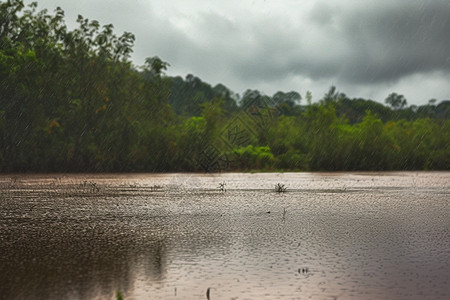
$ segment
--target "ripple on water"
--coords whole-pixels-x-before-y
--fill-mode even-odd
[[[116,289],[122,291],[126,298],[145,299],[151,297],[162,299],[205,299],[208,287],[212,299],[248,298],[255,299],[303,298],[388,299],[449,299],[450,239],[448,187],[449,173],[405,173],[317,173],[192,175],[188,174],[126,175],[20,176],[13,181],[6,176],[0,177],[2,192],[0,199],[0,294],[6,298],[39,299],[114,298]],[[275,183],[286,184],[287,193],[274,193]],[[226,182],[227,192],[221,192],[218,188],[220,182]]]

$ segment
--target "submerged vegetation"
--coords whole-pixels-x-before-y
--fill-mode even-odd
[[[278,183],[275,186],[275,191],[279,193],[287,192],[286,191],[287,189],[284,184]]]
[[[301,105],[302,96],[296,92],[277,92],[271,97],[254,90],[247,90],[241,97],[220,83],[213,87],[191,74],[184,78],[167,76],[163,73],[170,65],[157,57],[148,58],[143,66],[134,66],[130,60],[135,36],[127,32],[117,37],[111,25],[102,26],[79,15],[77,29],[69,30],[64,23],[64,11],[58,8],[53,15],[37,10],[35,3],[26,8],[21,0],[0,1],[0,172],[34,172],[189,171],[282,170],[450,170],[450,100],[438,103],[433,99],[425,106],[408,106],[403,96],[392,92],[386,99],[387,106],[368,99],[352,99],[332,88],[318,101],[313,104],[311,92],[305,95],[306,105]]]

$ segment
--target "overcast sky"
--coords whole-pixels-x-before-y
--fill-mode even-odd
[[[66,23],[72,28],[78,14],[105,25],[112,23],[118,35],[128,30],[136,35],[133,60],[136,65],[143,65],[146,57],[157,56],[171,64],[166,74],[185,76],[192,73],[212,85],[222,83],[235,92],[242,94],[247,89],[257,89],[268,95],[272,95],[277,91],[297,91],[304,97],[307,90],[312,92],[314,101],[319,100],[332,84],[352,98],[361,97],[383,102],[389,93],[396,92],[405,96],[409,104],[425,104],[433,97],[439,101],[450,99],[450,0],[366,0],[278,0],[274,1],[218,0],[76,0],[38,0],[39,8],[47,8],[52,12],[58,5],[66,11]]]

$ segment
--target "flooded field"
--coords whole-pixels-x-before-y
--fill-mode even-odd
[[[189,174],[27,175],[0,175],[0,299],[115,299],[118,291],[127,299],[208,299],[219,299],[450,299],[450,172],[400,172],[396,173],[321,173]],[[285,192],[276,192],[274,186],[279,183],[287,187]]]

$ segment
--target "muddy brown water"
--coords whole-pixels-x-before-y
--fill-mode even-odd
[[[0,299],[115,299],[118,290],[126,299],[207,299],[207,289],[211,300],[218,299],[450,299],[450,172],[400,172],[396,173],[312,173],[202,174],[4,175],[0,175]],[[274,188],[277,183],[284,184],[287,192],[277,193]],[[219,184],[225,182],[226,191],[220,191]]]

